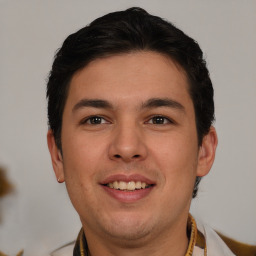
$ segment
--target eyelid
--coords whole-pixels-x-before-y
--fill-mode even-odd
[[[87,124],[90,125],[98,125],[96,124],[87,123],[89,120],[96,117],[96,118],[100,118],[106,122],[100,124],[110,123],[107,119],[106,117],[99,115],[91,115],[89,116],[88,116],[82,119],[79,123],[81,125]]]
[[[176,122],[172,119],[163,115],[154,115],[152,116],[148,119],[147,119],[146,123],[153,124],[154,126],[154,124],[154,123],[149,121],[153,120],[153,118],[159,117],[164,119],[168,121],[168,123],[159,124],[155,124],[155,125],[161,125],[172,124],[176,124]]]

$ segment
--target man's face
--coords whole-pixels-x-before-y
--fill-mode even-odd
[[[126,239],[137,239],[158,234],[163,235],[176,228],[186,225],[186,220],[190,205],[193,188],[196,176],[203,176],[209,171],[210,165],[206,165],[203,159],[207,150],[198,147],[197,135],[193,103],[188,92],[188,83],[184,72],[174,62],[160,54],[151,52],[141,52],[120,55],[96,60],[74,75],[71,82],[63,115],[62,132],[62,156],[55,154],[54,167],[57,177],[65,180],[71,200],[81,219],[86,235],[93,232],[99,236]],[[52,138],[51,132],[47,135],[49,142]],[[55,148],[56,154],[56,145],[49,143],[51,147]],[[54,149],[52,155],[54,160]]]

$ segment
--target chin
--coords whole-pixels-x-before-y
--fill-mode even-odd
[[[152,222],[151,221],[147,221],[144,219],[136,219],[129,217],[121,218],[116,218],[110,222],[108,226],[105,226],[106,232],[111,236],[114,238],[118,238],[118,239],[127,241],[127,242],[136,240],[140,240],[146,237],[150,234],[152,230],[152,226],[148,223],[152,224]]]

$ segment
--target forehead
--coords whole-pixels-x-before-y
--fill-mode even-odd
[[[74,101],[78,100],[83,97],[86,98],[102,98],[121,101],[121,99],[132,100],[133,103],[135,99],[146,100],[153,96],[162,98],[166,97],[183,98],[190,98],[188,91],[189,90],[189,86],[185,72],[178,64],[168,57],[156,52],[134,52],[132,53],[122,54],[94,60],[85,67],[73,75],[70,85],[68,99]]]

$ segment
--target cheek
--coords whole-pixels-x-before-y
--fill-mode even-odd
[[[99,161],[99,147],[91,147],[89,142],[88,143],[80,137],[79,139],[74,138],[70,139],[66,138],[63,144],[63,151],[64,167],[65,181],[68,193],[72,203],[75,209],[79,212],[83,210],[87,205],[91,205],[93,202],[94,194],[93,194],[96,183],[95,174],[97,169],[97,165]]]
[[[166,183],[170,183],[174,186],[179,183],[183,183],[187,184],[192,182],[193,184],[195,175],[196,177],[197,157],[197,153],[198,149],[197,146],[197,142],[193,136],[184,136],[184,134],[179,134],[177,133],[173,136],[165,136],[161,138],[155,138],[154,143],[151,149],[152,154],[154,157],[157,165],[160,169],[162,173],[166,180]]]
[[[66,161],[65,163],[68,167],[77,169],[74,171],[78,172],[83,172],[90,173],[91,169],[93,169],[93,166],[96,166],[102,156],[102,151],[104,147],[103,143],[100,144],[98,139],[91,136],[85,136],[82,131],[75,136],[69,136],[71,137],[66,136],[65,140],[63,140],[63,151],[64,157]],[[72,134],[72,132],[69,133]]]

